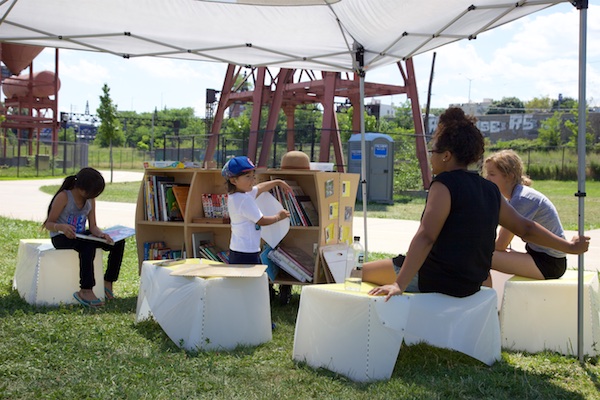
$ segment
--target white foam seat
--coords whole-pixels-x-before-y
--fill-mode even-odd
[[[270,341],[272,336],[268,280],[266,273],[259,277],[247,277],[205,278],[169,275],[175,267],[163,267],[145,261],[142,265],[136,315],[136,323],[153,317],[175,344],[188,350],[200,350],[233,349],[239,345],[257,345]]]
[[[13,280],[13,288],[17,290],[20,296],[29,304],[40,305],[78,304],[72,294],[80,289],[79,280],[79,255],[75,250],[67,249],[55,249],[49,239],[22,239],[19,244],[15,274]],[[96,279],[96,284],[93,288],[94,294],[100,299],[104,299],[103,270],[103,253],[102,249],[97,249],[94,265],[94,272]]]
[[[505,349],[524,351],[532,353],[548,350],[558,352],[564,355],[576,355],[578,346],[577,320],[578,310],[577,303],[578,271],[568,270],[560,279],[550,280],[536,280],[515,276],[507,281],[504,286],[504,297],[500,315],[501,319],[502,345]],[[583,350],[585,354],[596,355],[600,353],[600,301],[598,273],[585,271],[584,275],[583,296]]]
[[[366,293],[374,286],[363,282],[360,293],[345,291],[343,284],[303,286],[296,325],[293,354],[293,360],[304,362],[315,368],[325,368],[343,375],[352,380],[361,382],[390,379],[403,339],[409,344],[423,341],[435,346],[452,349],[463,352],[490,365],[500,358],[500,331],[498,319],[496,294],[493,289],[485,288],[472,296],[459,298],[438,294],[408,294],[392,297],[386,304],[383,297],[370,296]]]

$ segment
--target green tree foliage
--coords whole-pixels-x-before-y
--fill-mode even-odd
[[[390,121],[390,128],[395,130],[400,133],[401,132],[414,132],[414,122],[411,103],[409,100],[407,100],[399,106],[394,108],[394,117]]]
[[[554,147],[562,145],[561,131],[563,116],[563,114],[555,110],[553,116],[541,121],[541,125],[538,131],[538,139],[539,143],[543,146]]]
[[[490,115],[495,114],[521,114],[525,112],[525,107],[522,101],[516,97],[505,97],[501,99],[503,100],[494,101],[487,111],[486,114]]]
[[[552,111],[563,110],[569,111],[574,110],[576,110],[578,106],[578,102],[576,99],[569,97],[565,97],[560,100],[556,99],[552,101]]]
[[[124,134],[121,130],[118,118],[117,107],[113,102],[110,96],[110,89],[107,84],[104,84],[102,88],[103,93],[100,97],[100,104],[96,111],[101,121],[95,141],[98,144],[102,147],[117,146],[122,146],[125,142]]]
[[[579,122],[578,119],[579,113],[576,107],[575,109],[571,111],[573,118],[569,118],[564,121],[564,126],[569,130],[570,134],[567,144],[572,147],[577,147],[578,141]],[[585,128],[586,146],[592,146],[594,143],[594,136],[592,128],[590,121],[588,117],[588,112],[586,109],[586,124]]]
[[[525,102],[525,113],[544,112],[549,112],[552,108],[552,100],[547,96],[542,97],[535,97],[529,101]]]

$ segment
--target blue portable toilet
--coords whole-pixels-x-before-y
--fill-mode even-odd
[[[367,184],[367,201],[393,204],[393,182],[394,150],[394,141],[392,137],[386,134],[369,132],[365,134],[365,138],[366,156],[364,160],[366,164]],[[361,164],[363,160],[361,146],[361,133],[351,135],[348,144],[348,172],[360,174],[362,179],[362,173]],[[359,186],[357,193],[357,199],[362,202],[362,187]]]

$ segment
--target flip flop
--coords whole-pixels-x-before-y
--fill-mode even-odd
[[[84,299],[78,294],[80,293],[76,292],[74,294],[73,292],[73,297],[82,305],[88,307],[94,308],[95,307],[100,307],[104,305],[104,303],[101,299],[89,300]]]
[[[114,294],[109,288],[105,287],[104,290],[106,299],[109,300],[111,300],[115,298]]]

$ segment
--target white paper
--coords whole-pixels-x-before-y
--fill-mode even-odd
[[[273,248],[275,248],[288,233],[290,226],[290,222],[289,217],[270,225],[261,227],[261,236],[263,240]],[[256,198],[256,202],[263,215],[267,216],[271,216],[275,215],[284,209],[280,202],[268,192],[264,192]]]

